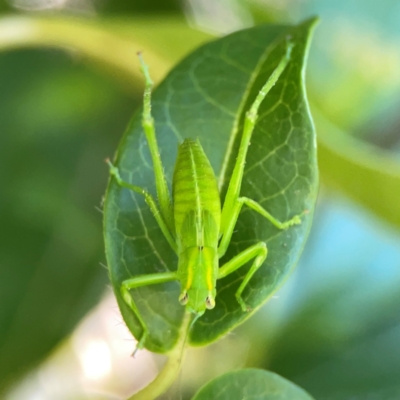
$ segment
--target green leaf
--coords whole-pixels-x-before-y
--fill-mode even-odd
[[[209,399],[218,400],[310,400],[314,399],[302,389],[278,375],[268,371],[256,369],[246,369],[225,374],[213,380],[201,388],[199,392],[191,400],[207,400]]]
[[[74,65],[63,53],[25,51],[2,54],[0,58],[0,85],[2,89],[0,104],[1,137],[0,154],[0,184],[2,188],[0,202],[1,237],[0,250],[0,398],[5,398],[3,390],[16,379],[43,360],[60,341],[71,333],[78,322],[100,299],[108,280],[106,270],[98,265],[104,261],[104,247],[101,232],[101,213],[94,209],[102,195],[107,177],[107,169],[102,167],[102,161],[116,143],[109,131],[124,129],[124,120],[128,118],[132,99],[120,92],[113,82],[83,66]]]
[[[311,213],[302,218],[302,224],[280,232],[261,216],[247,209],[242,211],[224,262],[250,245],[260,241],[267,242],[269,252],[267,260],[252,279],[243,294],[244,300],[256,311],[283,282],[294,267],[302,249],[310,226],[317,188],[317,176],[315,136],[305,97],[304,71],[310,36],[316,21],[312,19],[298,26],[262,26],[238,32],[201,47],[176,66],[153,94],[153,115],[156,122],[157,136],[168,181],[170,184],[179,142],[184,138],[199,138],[218,178],[222,196],[226,190],[236,157],[244,115],[258,92],[282,57],[289,35],[294,44],[291,61],[278,82],[262,104],[258,121],[249,151],[241,193],[259,202],[281,221],[307,210]],[[112,179],[107,192],[105,206],[105,236],[106,250],[111,279],[124,320],[136,338],[141,336],[141,328],[120,295],[121,282],[136,275],[176,269],[177,259],[162,234],[142,197],[119,187]],[[178,302],[179,283],[174,283],[145,287],[131,292],[150,331],[146,347],[153,351],[165,352],[173,348],[178,336],[184,309]],[[234,294],[248,269],[242,268],[217,283],[217,308],[207,312],[193,327],[189,340],[194,345],[206,344],[226,333],[252,314],[241,311]],[[124,179],[146,188],[155,196],[154,179],[149,151],[141,125],[141,109],[133,118],[119,147],[116,162]]]

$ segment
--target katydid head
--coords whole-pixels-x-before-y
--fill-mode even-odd
[[[199,316],[203,314],[207,309],[211,309],[215,307],[216,285],[216,274],[218,270],[218,257],[217,252],[214,248],[202,246],[188,247],[180,256],[180,263],[178,268],[181,277],[182,291],[179,300],[182,305],[185,305],[188,311]]]
[[[201,316],[207,309],[211,309],[215,307],[215,289],[210,291],[210,290],[203,288],[191,288],[186,291],[182,292],[179,298],[180,303],[186,306],[186,309],[191,313]]]

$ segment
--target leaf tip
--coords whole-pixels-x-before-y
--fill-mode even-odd
[[[308,25],[309,25],[310,29],[314,30],[316,27],[320,22],[320,17],[317,15],[315,15],[310,17],[303,22],[303,24]]]

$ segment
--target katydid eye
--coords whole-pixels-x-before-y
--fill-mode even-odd
[[[188,303],[188,299],[189,297],[187,293],[188,292],[185,292],[181,294],[179,298],[179,301],[181,305],[186,305]]]
[[[213,309],[215,306],[215,300],[210,296],[209,295],[206,299],[206,305],[207,309]]]

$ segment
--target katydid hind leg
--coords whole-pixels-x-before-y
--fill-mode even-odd
[[[293,43],[287,39],[285,53],[280,60],[278,64],[256,97],[250,108],[245,115],[244,126],[238,153],[234,168],[223,205],[221,220],[221,231],[222,235],[227,228],[232,211],[236,204],[236,202],[240,195],[241,186],[247,153],[251,138],[257,121],[259,108],[261,104],[271,89],[276,83],[288,64],[290,60]]]
[[[258,270],[265,260],[267,256],[268,252],[266,244],[263,242],[259,242],[241,252],[221,267],[219,270],[217,279],[221,279],[229,275],[238,269],[247,264],[250,260],[254,259],[254,260],[250,269],[245,276],[237,291],[235,295],[237,300],[243,311],[249,311],[252,309],[244,301],[242,297],[242,293],[245,288],[248,284],[254,274]]]
[[[156,137],[155,126],[154,120],[151,113],[151,96],[153,84],[150,75],[149,70],[142,57],[141,53],[138,54],[142,72],[145,78],[145,88],[143,100],[142,124],[146,137],[148,143],[153,165],[156,188],[161,213],[170,231],[174,231],[172,204],[170,194],[166,180]]]
[[[130,290],[135,288],[157,284],[160,284],[176,280],[178,280],[177,272],[165,272],[163,273],[158,273],[138,276],[134,278],[129,279],[122,282],[120,290],[122,297],[137,319],[142,329],[142,334],[139,340],[133,355],[135,355],[136,351],[143,348],[146,340],[149,334],[149,330],[139,310],[136,305],[130,292]]]

